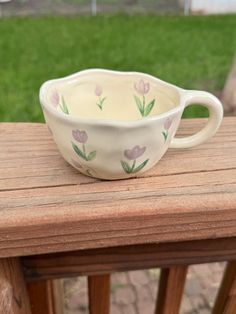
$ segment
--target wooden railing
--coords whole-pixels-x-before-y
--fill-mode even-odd
[[[79,174],[61,158],[45,126],[41,124],[0,124],[0,293],[0,314],[62,314],[63,306],[58,278],[84,275],[88,276],[90,314],[109,314],[110,276],[112,272],[157,267],[162,268],[155,314],[174,314],[179,312],[188,266],[192,264],[220,261],[229,261],[213,312],[215,314],[236,314],[236,158],[236,118],[225,118],[221,129],[211,141],[194,149],[182,150],[170,150],[160,162],[150,171],[137,178],[113,182],[96,180]],[[202,120],[184,120],[181,134],[189,134],[204,124]]]

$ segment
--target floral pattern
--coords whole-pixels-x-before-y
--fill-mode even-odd
[[[141,98],[136,95],[134,95],[134,99],[142,117],[144,117],[148,116],[151,112],[155,104],[155,99],[151,100],[152,101],[147,104],[146,105],[146,100],[145,95],[148,94],[148,93],[150,89],[150,84],[147,82],[146,84],[142,79],[137,82],[134,83],[134,88],[136,91],[141,97]]]
[[[95,92],[95,94],[98,98],[98,102],[95,104],[101,109],[99,110],[103,110],[103,106],[104,102],[106,99],[106,97],[102,97],[103,91],[102,87],[98,85],[97,85],[94,92]]]
[[[53,90],[52,94],[51,95],[50,100],[52,104],[55,108],[59,107],[61,110],[63,112],[68,115],[69,115],[69,111],[64,98],[63,96],[60,96],[57,90]]]
[[[96,175],[96,171],[94,169],[86,167],[77,161],[78,160],[71,159],[71,163],[78,169],[82,172],[84,171],[88,176],[94,177]]]
[[[77,146],[74,142],[70,142],[72,143],[72,146],[76,154],[81,158],[86,161],[90,161],[94,159],[95,158],[97,153],[96,151],[92,151],[88,153],[86,151],[85,143],[87,142],[88,138],[86,131],[77,129],[72,131],[72,135],[74,139],[75,140],[81,144],[82,144],[82,149]]]
[[[147,163],[148,163],[149,159],[147,159],[143,162],[137,166],[136,165],[136,159],[137,159],[143,155],[146,150],[146,147],[140,147],[138,144],[131,149],[127,149],[124,151],[124,155],[128,160],[133,161],[131,165],[126,161],[122,160],[121,159],[121,164],[123,169],[127,174],[136,173],[143,169]]]
[[[169,134],[169,130],[172,124],[173,120],[173,118],[167,118],[164,123],[164,131],[162,133],[164,137],[164,138],[165,143],[167,139]]]

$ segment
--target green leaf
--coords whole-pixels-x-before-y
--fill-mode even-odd
[[[87,158],[84,154],[78,147],[77,145],[72,142],[71,141],[72,145],[72,146],[74,150],[78,156],[85,160],[87,160]]]
[[[100,109],[101,111],[102,109],[102,107],[100,103],[96,103],[96,104]]]
[[[148,116],[153,108],[155,104],[155,99],[153,99],[146,107],[144,112],[144,116]]]
[[[130,172],[131,174],[132,170],[127,162],[120,160],[122,161],[120,161],[123,168],[125,172],[129,174]]]
[[[142,116],[144,116],[144,108],[142,103],[140,99],[135,95],[134,94],[134,98],[137,106]]]
[[[143,169],[146,164],[148,163],[149,159],[146,160],[133,170],[133,173],[136,173]]]
[[[96,157],[96,151],[94,151],[90,152],[87,156],[87,161],[90,161]]]
[[[62,98],[62,105],[60,106],[62,111],[66,114],[69,114],[69,111],[64,99],[63,95]]]
[[[166,141],[168,136],[168,132],[167,131],[165,132],[163,131],[162,133],[164,137],[166,143]]]
[[[104,98],[102,98],[99,102],[98,104],[97,102],[97,106],[102,110],[103,108],[103,104],[106,98],[105,96]]]
[[[102,98],[100,102],[101,105],[101,107],[106,99],[106,97]]]

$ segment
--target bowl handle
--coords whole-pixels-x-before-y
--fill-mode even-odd
[[[183,95],[185,103],[185,107],[186,107],[192,104],[200,104],[204,105],[208,108],[209,112],[209,118],[207,123],[203,129],[193,135],[181,138],[173,138],[170,144],[170,148],[188,148],[204,143],[214,135],[219,127],[222,121],[223,115],[223,107],[221,103],[218,98],[211,94],[207,92],[201,91],[186,91],[184,95]]]

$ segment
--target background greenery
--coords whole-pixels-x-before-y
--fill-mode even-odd
[[[82,69],[97,67],[124,70],[144,71],[160,78],[189,89],[203,89],[213,92],[221,90],[231,64],[234,51],[236,47],[236,19],[235,15],[229,16],[183,17],[163,17],[151,15],[137,15],[133,16],[124,15],[89,17],[60,17],[12,18],[0,20],[0,121],[44,121],[38,99],[38,91],[41,84],[46,80],[67,75]],[[207,115],[206,111],[201,108],[194,106],[186,111],[185,116],[198,116]]]

